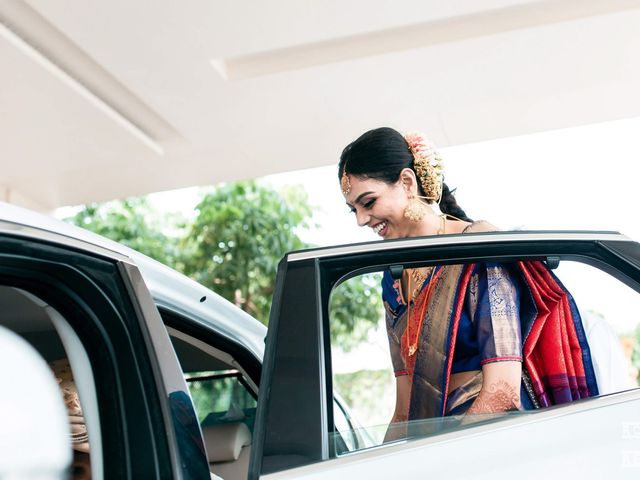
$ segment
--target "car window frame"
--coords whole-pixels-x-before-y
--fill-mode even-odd
[[[233,371],[222,373],[209,373],[203,376],[191,376],[186,379],[187,384],[191,382],[211,380],[215,380],[225,378],[236,378],[239,384],[240,383],[244,389],[245,388],[251,397],[255,400],[257,400],[257,394],[251,387],[244,377],[241,371],[233,369],[235,370]]]
[[[241,372],[246,375],[258,388],[262,371],[262,362],[247,348],[240,342],[216,330],[212,325],[203,322],[195,316],[176,310],[165,304],[161,304],[155,303],[165,326],[178,332],[188,337],[191,337],[208,345],[229,355],[242,367]]]
[[[193,470],[198,468],[184,464],[179,460],[178,443],[173,441],[174,429],[168,415],[167,399],[169,394],[158,380],[154,365],[157,359],[145,336],[148,318],[144,317],[132,287],[140,294],[144,284],[139,277],[137,288],[128,283],[139,271],[126,257],[112,254],[74,240],[66,243],[66,237],[57,238],[53,233],[44,240],[35,232],[27,229],[28,235],[15,235],[0,231],[0,280],[2,284],[19,288],[41,299],[61,314],[74,330],[86,350],[95,376],[105,478],[137,478],[149,475],[181,477],[185,468]],[[196,457],[191,457],[192,465],[208,465],[203,451],[202,461],[198,462]],[[142,443],[148,446],[143,453],[133,447]]]
[[[412,267],[419,265],[464,263],[477,261],[538,260],[551,262],[573,260],[593,266],[613,276],[640,293],[640,245],[615,232],[501,232],[485,234],[450,235],[434,238],[428,237],[294,252],[283,259],[279,266],[267,340],[261,390],[269,389],[268,395],[262,395],[259,401],[249,478],[329,460],[328,426],[333,424],[330,400],[333,392],[328,315],[329,299],[333,288],[343,281],[360,274],[378,271],[393,265]],[[304,419],[294,401],[286,401],[292,390],[285,380],[295,378],[295,372],[285,361],[305,363],[310,379],[306,386],[306,421],[300,423],[306,434],[304,438],[290,431],[298,426],[293,422],[286,423],[285,408],[293,418]],[[289,455],[284,446],[296,441],[307,442],[297,450],[305,455]],[[296,331],[303,347],[291,348],[286,342],[292,339],[291,331]],[[324,431],[317,431],[317,425],[324,426]]]

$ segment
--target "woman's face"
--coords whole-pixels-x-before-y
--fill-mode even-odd
[[[411,236],[415,224],[404,217],[404,211],[409,199],[407,191],[401,182],[390,184],[379,180],[349,175],[351,190],[345,197],[347,205],[356,216],[358,225],[372,228],[375,233],[386,239],[402,238]]]

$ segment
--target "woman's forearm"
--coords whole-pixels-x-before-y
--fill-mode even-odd
[[[396,403],[393,415],[384,438],[384,442],[395,440],[406,437],[408,415],[409,409],[409,400],[411,388],[411,384],[408,375],[403,375],[396,377]]]
[[[518,390],[508,382],[504,380],[499,380],[486,386],[483,385],[478,396],[467,411],[467,414],[487,414],[496,413],[519,409],[520,405],[520,395]]]
[[[511,410],[516,410],[520,408],[520,387],[522,367],[521,363],[516,361],[504,361],[485,364],[482,368],[482,373],[483,377],[481,389],[476,399],[467,411],[467,414],[487,414],[503,412]]]

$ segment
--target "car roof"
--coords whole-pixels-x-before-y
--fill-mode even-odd
[[[0,233],[34,238],[75,248],[114,259],[128,261],[135,264],[139,269],[157,306],[192,319],[198,319],[202,325],[238,342],[245,346],[259,359],[263,358],[266,327],[242,310],[211,290],[165,265],[130,248],[92,232],[42,214],[0,201]]]

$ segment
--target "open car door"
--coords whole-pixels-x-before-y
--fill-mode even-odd
[[[68,406],[74,407],[78,436],[85,436],[83,453],[89,455],[92,478],[210,478],[200,430],[188,390],[164,325],[138,270],[128,257],[104,247],[57,233],[9,221],[0,220],[0,324],[21,336],[34,346],[47,363],[68,361],[71,371],[58,378]],[[22,411],[17,416],[29,416],[31,412]]]
[[[640,393],[631,355],[634,332],[640,322],[640,245],[614,232],[496,232],[406,239],[309,250],[289,254],[281,261],[269,325],[249,478],[390,478],[506,478],[539,478],[579,473],[582,478],[636,478],[640,467]],[[469,424],[456,417],[427,418],[419,434],[384,444],[384,432],[392,413],[395,394],[382,308],[373,321],[381,325],[369,335],[366,344],[378,344],[378,350],[357,347],[350,353],[341,350],[334,340],[332,317],[341,286],[349,282],[362,282],[365,302],[380,294],[380,282],[385,271],[397,277],[402,269],[438,265],[467,265],[487,263],[515,265],[519,262],[538,262],[557,277],[573,296],[594,358],[601,392],[597,396],[557,406],[503,414]],[[374,443],[374,448],[352,447],[335,419],[331,401],[334,393],[340,394]]]

